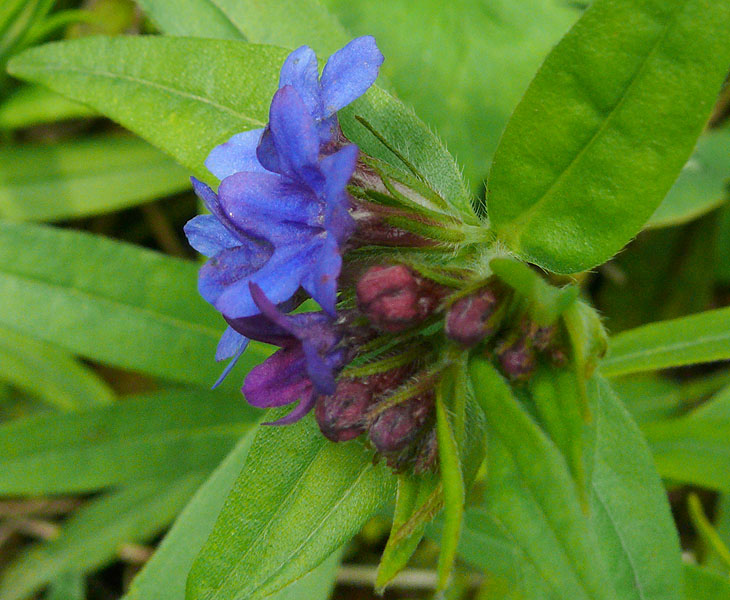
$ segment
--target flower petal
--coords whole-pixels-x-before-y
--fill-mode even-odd
[[[278,90],[272,100],[270,111],[270,121],[269,125],[273,142],[279,159],[279,164],[282,174],[292,178],[307,181],[312,175],[311,171],[318,172],[319,137],[314,120],[307,108],[293,87],[287,85]]]
[[[363,36],[353,40],[330,57],[323,71],[320,83],[322,90],[322,101],[324,108],[323,116],[327,118],[359,97],[372,85],[377,78],[379,69],[384,59],[372,36]]]
[[[342,259],[336,239],[333,235],[328,235],[318,250],[316,260],[302,282],[302,286],[322,308],[332,317],[336,317],[335,307],[337,299],[337,281],[342,265]]]
[[[309,397],[301,399],[297,407],[288,414],[277,421],[269,422],[264,422],[263,425],[283,426],[291,424],[299,420],[312,410],[315,404],[316,399],[316,395],[312,392]]]
[[[221,180],[237,172],[243,171],[248,172],[264,172],[265,170],[258,160],[256,150],[263,133],[263,129],[255,129],[236,134],[226,142],[214,148],[207,157],[205,164],[209,171]]]
[[[334,368],[322,356],[314,343],[306,341],[302,343],[302,349],[306,358],[306,368],[309,378],[317,392],[322,395],[330,395],[334,393],[336,389]]]
[[[236,237],[213,215],[199,215],[188,221],[184,227],[184,231],[190,244],[195,250],[204,255],[210,257],[215,255],[225,249],[234,247],[241,244],[240,240]]]
[[[322,159],[320,167],[325,177],[326,184],[325,192],[329,201],[330,196],[337,197],[344,191],[351,178],[356,166],[359,150],[356,144],[350,144],[345,146],[333,154]]]
[[[313,386],[307,375],[306,368],[306,359],[300,346],[280,349],[262,363],[251,370],[245,380],[242,391],[249,404],[261,408],[279,407],[301,400],[308,400],[313,394]]]
[[[271,252],[260,247],[244,246],[238,246],[224,250],[216,255],[203,265],[200,270],[198,287],[200,294],[209,302],[215,305],[219,298],[225,291],[261,268],[271,256]]]
[[[218,387],[233,369],[248,345],[249,340],[236,332],[229,327],[225,331],[220,340],[217,349],[215,357],[217,361],[223,360],[232,356],[232,358],[212,387],[213,390]]]
[[[311,116],[316,120],[322,118],[322,104],[318,79],[318,64],[316,56],[313,50],[307,46],[302,46],[290,54],[282,67],[279,82],[279,87],[292,86],[295,90],[307,108]]]

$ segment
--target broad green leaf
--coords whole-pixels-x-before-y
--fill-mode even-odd
[[[392,0],[385,2],[378,0],[325,0],[349,30],[358,35],[373,34],[386,58],[382,70],[402,100],[413,107],[420,118],[433,127],[459,162],[474,192],[482,185],[503,128],[544,57],[580,14],[561,0],[489,0],[460,0],[446,3],[435,0]]]
[[[686,564],[684,567],[684,600],[730,600],[730,577],[724,576],[712,570],[696,565]]]
[[[376,511],[391,499],[394,489],[394,478],[384,465],[373,466],[371,454],[357,442],[334,444],[324,439],[312,418],[308,418],[286,428],[265,427],[260,430],[249,453],[243,469],[230,494],[211,534],[188,575],[187,600],[259,599],[273,594],[310,571],[351,538]]]
[[[641,426],[648,423],[678,416],[686,399],[679,384],[667,378],[652,374],[637,374],[629,376],[612,379],[611,383],[613,388],[622,401],[634,420]]]
[[[545,61],[510,120],[496,152],[489,179],[488,213],[499,238],[521,258],[562,274],[588,269],[609,259],[638,232],[659,205],[686,162],[707,119],[730,64],[730,47],[724,41],[724,33],[730,26],[730,4],[703,0],[596,0]]]
[[[283,49],[251,45],[237,41],[138,36],[134,37],[91,37],[32,48],[13,58],[8,66],[13,75],[42,84],[72,99],[89,105],[162,149],[195,174],[205,177],[204,159],[213,147],[226,141],[235,133],[264,126],[268,118],[268,107],[277,85],[279,68],[287,54]]]
[[[0,325],[62,347],[86,357],[116,366],[178,381],[208,386],[217,379],[220,369],[213,359],[217,341],[225,327],[213,309],[200,298],[196,290],[197,266],[193,263],[171,258],[157,253],[83,233],[35,225],[0,223]],[[260,346],[254,346],[244,355],[240,373],[266,356]],[[232,388],[240,384],[235,372],[225,383]]]
[[[711,132],[701,137],[693,154],[682,170],[678,178],[669,192],[647,223],[647,227],[660,227],[680,224],[693,219],[715,208],[726,200],[726,183],[730,178],[730,128]]]
[[[137,137],[105,136],[50,145],[13,145],[0,147],[0,216],[11,221],[43,221],[82,217],[126,208],[188,189],[190,185],[188,174],[171,159]]]
[[[69,119],[93,116],[95,114],[92,110],[85,106],[69,100],[45,88],[38,86],[22,86],[0,105],[0,129],[18,129],[40,124],[54,122]]]
[[[730,492],[730,449],[727,442],[730,437],[730,386],[719,393],[711,400],[683,417],[646,424],[642,429],[651,447],[657,467],[661,475],[672,480],[698,485],[712,489]]]
[[[195,558],[213,529],[214,524],[235,481],[242,469],[255,435],[255,430],[251,429],[241,439],[200,488],[180,514],[152,557],[133,581],[129,590],[123,600],[147,600],[152,597],[158,600],[184,600],[186,578]]]
[[[210,392],[194,390],[161,392],[122,401],[110,406],[89,408],[65,414],[48,413],[14,421],[0,426],[0,495],[32,495],[87,492],[109,486],[156,478],[170,478],[194,471],[203,471],[216,465],[241,436],[251,427],[259,412],[249,407],[237,393],[224,391]]]
[[[626,410],[605,381],[595,377],[589,384],[589,395],[595,399],[595,422],[596,434],[592,478],[591,515],[593,528],[601,542],[601,553],[619,597],[623,600],[680,600],[681,576],[681,561],[679,541],[664,489],[654,467],[649,450],[639,431]]]
[[[597,541],[582,510],[577,489],[564,459],[559,450],[530,417],[512,393],[508,385],[485,358],[474,358],[469,369],[477,400],[483,408],[490,430],[487,503],[491,514],[508,537],[512,539],[533,564],[548,589],[558,598],[585,599],[613,599],[617,597],[605,571]]]
[[[85,600],[86,596],[86,587],[84,575],[80,572],[70,571],[59,576],[52,582],[46,595],[44,600]]]
[[[35,340],[5,327],[0,327],[0,379],[42,400],[47,404],[61,410],[74,410],[82,408],[108,404],[114,400],[114,393],[105,382],[88,367],[79,362],[67,353],[52,346]]]
[[[730,359],[730,307],[709,311],[677,319],[653,323],[621,333],[610,340],[609,353],[599,366],[603,374],[610,377],[699,363]]]
[[[291,48],[306,44],[325,56],[329,55],[349,41],[349,37],[340,24],[322,5],[318,0],[278,0],[271,2],[262,2],[254,0],[188,0],[172,3],[167,0],[139,0],[140,4],[162,31],[171,35],[229,39],[239,39]]]
[[[91,501],[82,507],[65,522],[58,538],[32,546],[5,568],[0,578],[0,597],[4,600],[23,600],[56,578],[72,569],[87,572],[100,568],[112,560],[124,543],[140,543],[153,537],[171,521],[200,484],[203,477],[199,474],[190,474],[183,478],[167,482],[160,480],[141,483],[102,496]]]
[[[9,67],[16,76],[45,85],[69,98],[88,104],[163,150],[200,177],[212,179],[202,164],[210,150],[239,132],[264,126],[268,118],[268,107],[278,82],[278,74],[287,52],[279,48],[233,41],[150,37],[89,38],[33,48],[14,58]],[[363,125],[354,120],[355,115],[363,116],[399,153],[406,155],[431,186],[467,216],[471,213],[471,204],[458,168],[434,134],[409,109],[382,90],[375,88],[341,113],[342,128],[364,151],[387,160],[403,169],[403,164]]]

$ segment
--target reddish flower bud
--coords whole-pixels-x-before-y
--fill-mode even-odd
[[[372,401],[372,391],[364,380],[344,379],[338,382],[334,395],[318,397],[315,408],[315,417],[323,435],[334,442],[347,441],[355,438],[365,431],[366,415]]]
[[[436,429],[434,427],[426,433],[422,440],[415,459],[414,470],[415,474],[423,474],[436,469],[438,457],[438,445]]]
[[[422,428],[432,414],[434,402],[433,393],[428,393],[389,407],[376,416],[369,428],[369,438],[378,452],[385,454],[397,452],[404,449],[417,438]]]
[[[449,309],[446,316],[445,332],[448,337],[467,347],[472,347],[487,337],[493,335],[496,331],[499,319],[489,317],[498,317],[499,297],[493,289],[486,287],[456,301]]]
[[[500,364],[505,375],[512,380],[524,380],[528,378],[535,369],[537,360],[535,352],[531,345],[528,344],[526,338],[520,337],[516,341],[501,346],[496,351]]]
[[[356,290],[359,307],[377,327],[390,332],[398,332],[422,321],[431,314],[438,304],[440,298],[433,287],[415,275],[403,264],[393,266],[374,266],[368,269],[356,284]]]

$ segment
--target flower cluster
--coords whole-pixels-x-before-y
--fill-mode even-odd
[[[281,425],[296,421],[312,410],[323,435],[339,443],[365,434],[373,448],[394,468],[424,472],[436,466],[435,391],[448,364],[441,347],[488,352],[513,382],[527,378],[539,356],[560,357],[558,330],[535,326],[522,308],[512,309],[510,290],[473,267],[483,245],[483,230],[474,214],[459,214],[407,163],[409,173],[363,153],[343,135],[336,112],[362,95],[375,81],[383,58],[371,36],[356,39],[330,57],[319,78],[317,58],[306,45],[290,54],[284,64],[265,128],[241,133],[211,151],[205,166],[221,180],[217,192],[193,178],[193,187],[211,213],[193,218],[184,228],[192,247],[210,258],[200,270],[199,291],[222,315],[229,325],[219,344],[215,359],[233,358],[220,377],[226,376],[252,339],[280,348],[246,376],[242,391],[250,404],[263,408],[297,405],[274,424]],[[295,310],[309,297],[322,309],[311,313]],[[394,156],[400,156],[378,132],[370,130]]]

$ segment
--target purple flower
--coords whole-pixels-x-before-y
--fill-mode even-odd
[[[280,346],[281,348],[260,365],[251,370],[246,379],[242,390],[249,403],[260,408],[280,407],[297,401],[298,405],[291,413],[272,424],[282,425],[294,422],[311,410],[318,395],[329,395],[335,391],[335,376],[346,361],[346,350],[339,346],[342,336],[334,326],[334,321],[323,312],[305,313],[286,315],[269,300],[259,286],[251,282],[250,287],[251,296],[262,314],[251,317],[229,320],[231,327],[244,337]]]
[[[276,93],[271,106],[271,137],[280,157],[281,173],[263,172],[239,172],[222,180],[217,195],[203,183],[193,180],[195,190],[213,214],[196,217],[186,225],[185,231],[193,247],[212,257],[200,270],[199,292],[227,318],[234,319],[255,315],[259,311],[249,292],[249,282],[255,282],[271,301],[278,304],[289,300],[301,285],[331,316],[335,314],[337,282],[342,262],[341,247],[353,231],[354,222],[349,214],[349,202],[346,185],[354,169],[358,150],[355,145],[349,145],[319,161],[318,141],[314,121],[292,86],[285,86]]]
[[[316,56],[311,48],[303,46],[291,53],[283,65],[280,76],[279,87],[290,86],[294,88],[306,107],[315,124],[321,146],[325,146],[334,140],[337,130],[336,112],[362,95],[376,80],[383,58],[372,36],[364,36],[353,40],[330,57],[322,73],[322,77],[318,79],[318,66]],[[279,173],[277,157],[268,127],[236,134],[227,142],[213,149],[206,161],[205,166],[221,180],[237,172],[263,172],[267,169]]]

